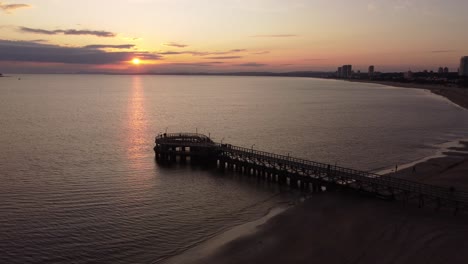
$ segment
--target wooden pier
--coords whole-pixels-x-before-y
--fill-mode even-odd
[[[437,210],[442,209],[451,209],[455,213],[468,210],[468,193],[455,190],[451,188],[436,186],[389,176],[385,176],[297,158],[281,155],[215,142],[205,135],[192,133],[164,133],[156,137],[155,141],[156,145],[154,148],[157,161],[161,163],[188,162],[209,165],[224,170],[229,170],[281,184],[286,184],[292,187],[314,192],[340,190],[351,190],[355,192],[384,199],[401,201],[405,203],[414,203],[420,207],[431,206]]]

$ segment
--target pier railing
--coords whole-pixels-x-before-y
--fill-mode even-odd
[[[278,178],[280,172],[284,172],[288,179],[305,183],[318,180],[324,183],[330,183],[340,186],[347,186],[353,189],[370,189],[377,193],[391,193],[392,197],[403,195],[406,199],[417,198],[424,204],[424,200],[436,203],[438,207],[443,205],[460,209],[468,209],[468,192],[456,191],[452,188],[427,184],[419,182],[347,168],[329,164],[283,155],[227,144],[213,142],[209,137],[200,134],[184,133],[158,134],[155,150],[158,155],[166,155],[174,157],[178,155],[189,155],[193,152],[203,149],[207,159],[225,162],[227,164],[234,164],[234,166],[243,168],[250,165],[260,169],[262,173],[274,175]]]
[[[448,188],[440,186],[432,185],[414,181],[388,176],[384,176],[373,173],[351,169],[329,164],[321,163],[303,159],[277,154],[256,150],[250,149],[243,147],[229,145],[217,144],[215,145],[224,151],[241,153],[246,156],[251,156],[257,159],[267,160],[291,166],[308,169],[315,169],[328,170],[335,176],[343,176],[352,180],[366,181],[372,183],[376,183],[410,192],[417,192],[432,196],[445,196],[448,198],[455,198],[462,199],[468,202],[468,192],[453,191]]]

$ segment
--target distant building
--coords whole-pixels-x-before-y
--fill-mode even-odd
[[[347,72],[347,76],[348,78],[351,77],[352,73],[353,73],[352,69],[352,65],[347,65],[348,67]]]
[[[404,78],[407,79],[412,79],[413,77],[413,72],[410,70],[404,73]]]
[[[344,65],[340,67],[338,67],[336,74],[337,77],[340,78],[351,78],[353,73],[352,70],[352,65]]]
[[[449,68],[447,67],[444,68],[444,73],[449,73]]]
[[[342,77],[345,78],[350,78],[352,74],[352,65],[343,65],[342,68]]]
[[[444,71],[443,67],[439,67],[438,72],[439,74],[443,74],[444,72]]]
[[[468,56],[465,56],[461,58],[460,62],[459,75],[464,77],[468,77]]]
[[[374,74],[374,67],[372,64],[371,66],[369,66],[368,70],[368,74],[371,78]]]

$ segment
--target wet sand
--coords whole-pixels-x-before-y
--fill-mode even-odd
[[[466,89],[456,87],[440,85],[426,84],[410,83],[406,83],[386,81],[359,80],[349,80],[353,82],[373,83],[402,88],[410,88],[425,89],[430,91],[433,93],[444,97],[456,104],[468,110],[468,88],[464,88]]]
[[[447,214],[414,208],[404,207],[396,203],[364,198],[353,195],[324,193],[317,195],[306,202],[272,219],[260,228],[256,234],[238,239],[223,247],[212,255],[193,263],[370,263],[466,263],[468,252],[464,249],[468,248],[468,225],[465,218],[457,217]]]
[[[464,147],[452,148],[445,152],[446,157],[435,158],[419,164],[415,165],[413,172],[413,167],[408,168],[398,172],[394,176],[426,183],[431,184],[448,187],[454,187],[461,190],[468,191],[468,142],[461,142]]]
[[[297,205],[274,217],[256,228],[256,232],[235,238],[199,255],[195,258],[187,259],[180,263],[294,263],[410,263],[414,264],[425,263],[468,263],[468,214],[454,216],[452,212],[435,210],[429,207],[420,209],[416,206],[364,197],[351,193],[327,193],[312,194],[304,203]],[[445,153],[445,157],[433,158],[417,164],[397,172],[394,176],[447,187],[453,186],[458,190],[468,191],[468,142],[461,142],[462,146],[449,148]],[[446,98],[463,107],[468,108],[468,92],[460,88],[384,82],[374,82],[381,84],[402,87],[427,89]]]
[[[428,207],[420,210],[417,206],[363,197],[350,193],[315,193],[306,201],[273,218],[257,228],[258,232],[235,239],[203,257],[191,260],[185,263],[357,263],[468,263],[468,215],[453,216],[452,212],[438,211]],[[399,177],[446,186],[454,185],[461,189],[468,190],[468,158],[466,154],[448,153],[447,157],[432,159],[417,165],[415,172],[410,168],[397,172]],[[468,151],[466,146],[455,150]]]

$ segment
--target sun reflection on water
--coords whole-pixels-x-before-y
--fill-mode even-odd
[[[128,110],[128,119],[127,128],[128,132],[127,137],[128,140],[127,151],[129,165],[131,169],[140,170],[144,169],[147,153],[147,149],[150,143],[147,138],[148,132],[148,125],[144,103],[144,88],[143,81],[141,76],[132,76],[131,89]]]

